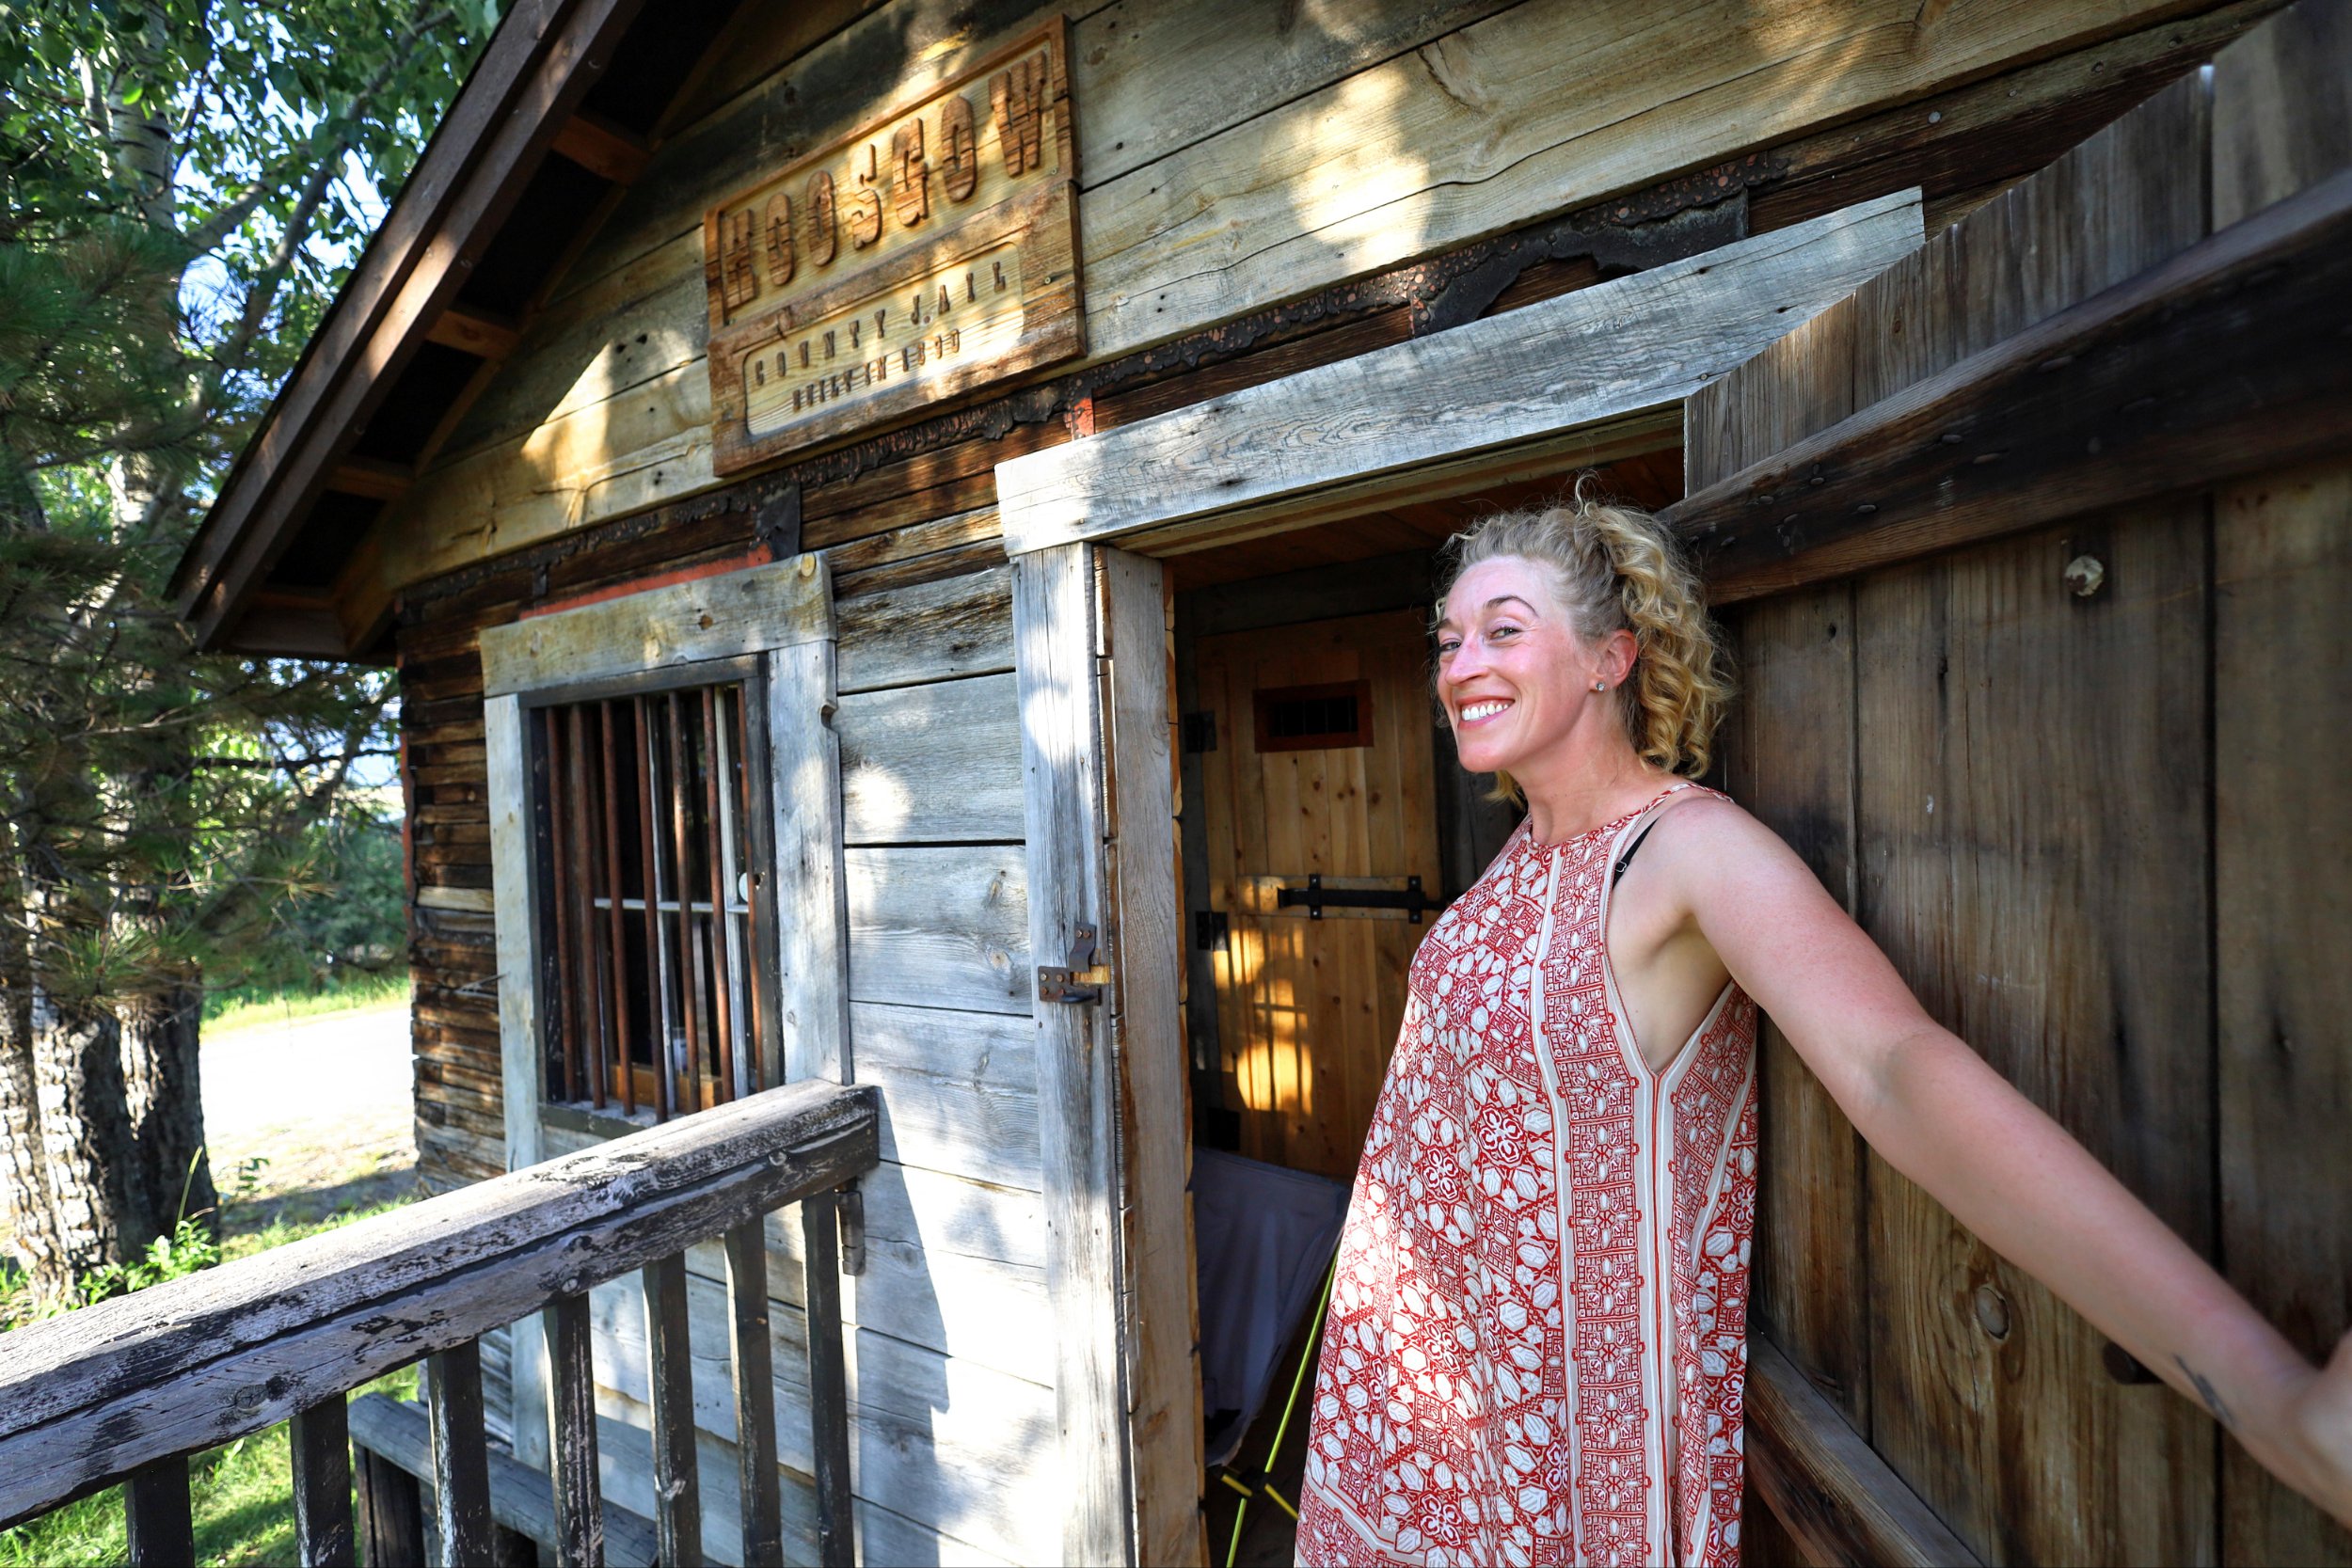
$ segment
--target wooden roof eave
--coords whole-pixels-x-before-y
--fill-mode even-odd
[[[2026,328],[1678,502],[1662,514],[1689,544],[1717,604],[1773,594],[2114,506],[2338,453],[2352,440],[2352,169],[2217,232],[2169,260]]]
[[[556,144],[644,0],[521,0],[498,29],[345,286],[253,437],[247,442],[175,572],[172,596],[201,646],[222,647],[313,499],[337,478],[353,442],[420,344],[454,333],[470,341],[503,329],[455,308],[456,293],[542,159]],[[381,484],[393,476],[360,474],[359,483]]]

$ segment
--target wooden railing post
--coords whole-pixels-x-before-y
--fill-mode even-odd
[[[807,1198],[799,1206],[804,1261],[805,1342],[808,1367],[814,1473],[818,1513],[818,1561],[826,1568],[849,1568],[854,1560],[838,1247],[837,1196],[829,1193]]]
[[[369,1568],[425,1568],[421,1490],[416,1478],[405,1469],[363,1449],[358,1455],[356,1472],[359,1530]]]
[[[151,1461],[133,1470],[127,1480],[125,1498],[128,1554],[135,1568],[167,1568],[195,1562],[187,1463],[183,1456]]]
[[[555,1545],[562,1568],[603,1568],[604,1549],[588,1296],[582,1291],[559,1295],[545,1311],[551,1418],[552,1481],[558,1528]]]
[[[727,1266],[731,1355],[737,1415],[744,1568],[780,1568],[783,1563],[780,1483],[778,1474],[764,1223],[757,1217],[726,1230],[723,1241]]]
[[[696,1455],[686,1269],[683,1254],[662,1259],[641,1271],[649,1364],[655,1484],[655,1518],[660,1560],[662,1564],[699,1564],[704,1560]]]
[[[292,1456],[297,1557],[303,1568],[353,1568],[356,1562],[346,1395],[335,1394],[297,1412],[288,1423]]]
[[[490,1501],[479,1340],[470,1340],[426,1358],[422,1381],[428,1409],[434,1465],[436,1515],[443,1559],[453,1564],[486,1563],[492,1555]]]

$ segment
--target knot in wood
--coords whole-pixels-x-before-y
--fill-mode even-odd
[[[1994,1340],[2005,1340],[2011,1328],[2010,1304],[2002,1293],[1989,1283],[1978,1287],[1974,1294],[1974,1311],[1980,1327]]]

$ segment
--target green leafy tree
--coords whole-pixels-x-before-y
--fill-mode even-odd
[[[206,978],[236,984],[268,968],[294,903],[324,892],[348,842],[351,768],[389,751],[389,676],[307,662],[197,654],[163,598],[171,569],[216,483],[305,343],[497,17],[493,0],[0,0],[0,1205],[35,1287],[60,1295],[80,1276],[131,1264],[215,1198],[203,1150],[197,1044]]]

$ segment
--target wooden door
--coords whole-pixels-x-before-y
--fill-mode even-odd
[[[1353,1173],[1404,1008],[1406,964],[1436,911],[1440,887],[1432,768],[1434,725],[1422,615],[1410,610],[1210,637],[1197,644],[1198,690],[1214,726],[1215,751],[1203,759],[1212,915],[1225,922],[1214,957],[1227,1103],[1238,1112],[1245,1155],[1343,1178]]]
[[[2179,450],[2221,452],[2201,471],[2101,461],[2144,406],[2180,406],[2169,387],[2136,379],[2137,402],[2047,393],[2040,451],[1957,411],[2016,357],[2046,379],[2098,361],[2082,323],[2125,289],[2170,290],[2180,308],[2147,313],[2186,333],[2189,251],[2352,166],[2341,90],[2352,62],[2344,8],[2304,4],[2270,20],[2042,172],[2008,192],[1690,402],[1685,471],[1693,494],[1669,516],[1701,545],[1712,595],[1737,641],[1744,698],[1724,744],[1730,791],[1792,842],[1940,1018],[2069,1129],[2312,1355],[2347,1325],[2352,1153],[2342,1135],[2345,1053],[2300,1048],[2343,1016],[2352,903],[2310,895],[2309,868],[2341,863],[2352,819],[2340,757],[2352,702],[2339,679],[2352,585],[2352,462],[2296,455],[2280,386],[2246,377],[2212,417],[2268,423],[2225,443],[2201,425]],[[1751,1363],[1793,1362],[1801,1396],[1831,1412],[1811,1438],[1754,1417],[1750,1563],[1891,1558],[1872,1521],[1924,1515],[1938,1543],[1910,1552],[1928,1561],[2352,1562],[2352,1538],[2268,1478],[2205,1418],[1966,1229],[1859,1138],[1777,1031],[1765,1030]],[[1866,505],[1837,489],[1896,409],[1911,409],[1946,456],[1924,477],[1876,480]],[[2249,323],[2232,317],[2185,363],[2196,384]],[[2121,329],[2098,341],[2100,356],[2134,346]]]

